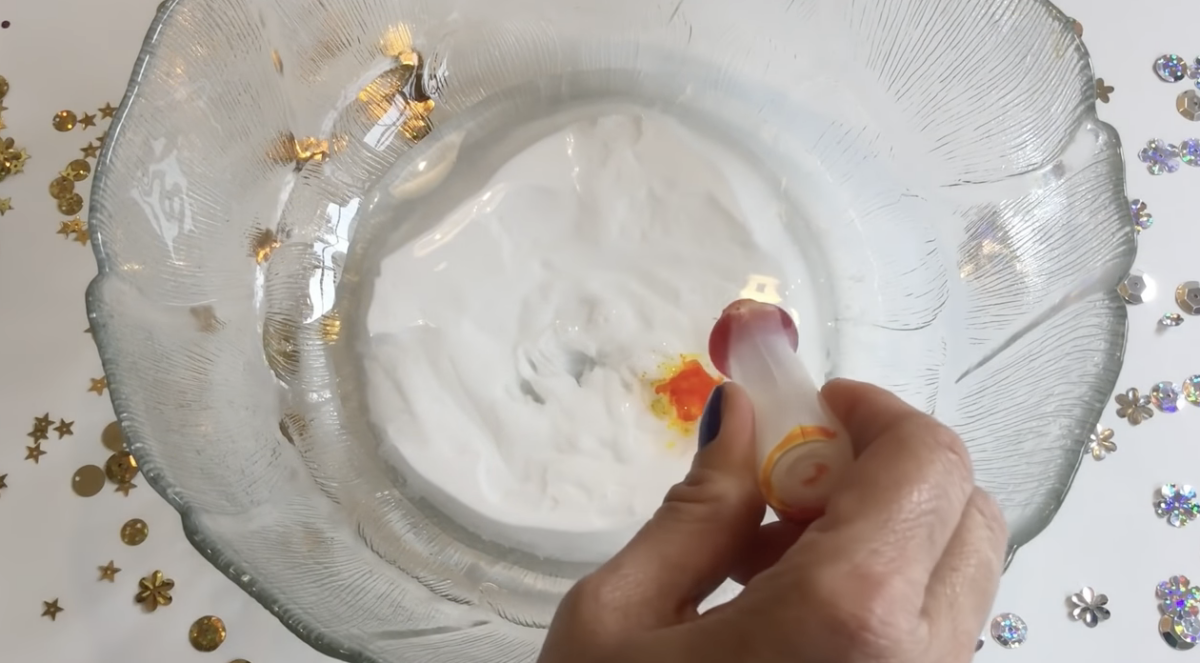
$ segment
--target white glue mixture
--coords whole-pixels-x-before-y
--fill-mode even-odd
[[[798,312],[816,311],[813,291],[796,240],[784,230],[782,196],[736,156],[662,116],[629,113],[578,122],[530,146],[503,165],[484,186],[426,232],[384,259],[369,309],[368,387],[373,423],[398,450],[404,475],[415,489],[465,527],[488,538],[559,559],[602,559],[616,550],[655,511],[669,487],[685,475],[695,450],[694,429],[686,435],[652,412],[653,389],[647,382],[682,355],[705,355],[709,330],[726,303],[745,296],[781,303],[799,318],[803,356],[811,367],[823,366],[818,324]]]

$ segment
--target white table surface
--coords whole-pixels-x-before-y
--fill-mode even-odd
[[[32,154],[25,171],[0,183],[0,198],[11,198],[13,209],[0,218],[0,376],[0,475],[8,475],[0,496],[0,661],[40,663],[230,661],[307,663],[330,660],[308,648],[196,553],[185,539],[176,513],[141,480],[127,498],[107,487],[98,496],[84,499],[71,492],[71,476],[82,464],[102,465],[110,453],[100,443],[101,430],[115,418],[108,399],[86,390],[103,372],[85,320],[83,292],[96,270],[91,249],[55,234],[61,217],[46,186],[89,139],[95,139],[108,124],[59,134],[49,121],[59,109],[93,112],[107,102],[118,103],[156,2],[152,0],[56,1],[13,0],[0,4],[0,19],[12,23],[0,32],[0,72],[10,83],[0,135],[14,138]],[[1082,661],[1155,663],[1199,655],[1172,651],[1158,637],[1155,583],[1177,573],[1200,578],[1200,525],[1175,531],[1153,515],[1151,492],[1164,482],[1200,483],[1200,409],[1184,404],[1180,414],[1158,416],[1136,428],[1117,418],[1111,404],[1102,421],[1115,430],[1119,452],[1101,463],[1086,459],[1068,499],[1049,529],[1019,553],[1003,582],[995,610],[1016,612],[1030,624],[1029,642],[1019,650],[1004,650],[989,639],[975,660],[988,663]],[[1200,54],[1200,4],[1193,0],[1133,3],[1122,0],[1062,0],[1058,5],[1082,22],[1097,74],[1117,89],[1099,115],[1117,128],[1125,145],[1129,195],[1147,201],[1157,223],[1141,236],[1137,265],[1159,285],[1156,300],[1130,309],[1130,342],[1118,389],[1137,387],[1146,393],[1154,383],[1200,373],[1200,317],[1165,332],[1156,328],[1157,318],[1176,309],[1172,294],[1177,283],[1200,279],[1200,197],[1200,168],[1153,178],[1135,158],[1146,140],[1200,137],[1200,123],[1185,122],[1174,109],[1175,96],[1189,84],[1166,85],[1153,76],[1151,62],[1162,53],[1176,52],[1190,60]],[[1068,619],[1065,599],[1086,584],[1109,596],[1113,618],[1092,630]],[[38,464],[23,459],[33,418],[45,413],[74,422],[74,435],[42,443],[47,453]],[[147,614],[133,601],[139,579],[158,569],[176,582],[172,605]],[[228,628],[228,640],[214,654],[193,651],[186,636],[193,619],[210,614],[222,617]],[[139,547],[124,546],[117,534],[123,522],[136,516],[150,523],[150,538]],[[100,582],[97,568],[112,559],[121,570],[114,583]],[[65,610],[53,621],[41,616],[42,602],[57,599]],[[86,197],[90,179],[78,187]]]

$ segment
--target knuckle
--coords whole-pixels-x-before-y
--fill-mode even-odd
[[[1009,534],[1005,517],[997,501],[990,494],[976,487],[967,503],[967,508],[984,529],[987,538],[1002,555],[1006,548]]]
[[[814,595],[821,609],[822,626],[834,642],[842,643],[856,657],[865,660],[883,660],[906,648],[906,644],[914,629],[910,623],[915,612],[904,609],[910,603],[899,595],[891,574],[856,567],[850,573],[825,573],[815,580]]]
[[[655,517],[667,517],[675,521],[688,522],[706,522],[719,517],[727,511],[740,511],[752,504],[757,496],[756,489],[753,485],[744,486],[717,471],[696,466],[689,472],[684,480],[669,489]]]
[[[945,470],[952,474],[949,478],[970,484],[974,483],[973,465],[969,452],[959,435],[951,429],[932,418],[922,414],[909,420],[905,433],[923,441],[937,457],[939,462],[943,464]]]
[[[599,574],[591,574],[577,581],[565,595],[560,605],[560,610],[575,617],[586,617],[590,615],[602,615],[606,613],[607,609],[613,602],[613,597],[608,585]]]

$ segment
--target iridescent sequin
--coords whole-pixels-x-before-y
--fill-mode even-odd
[[[1194,375],[1184,380],[1182,390],[1184,399],[1193,405],[1200,406],[1200,375]]]
[[[1159,57],[1154,64],[1154,69],[1159,78],[1166,82],[1175,83],[1184,80],[1189,75],[1189,68],[1184,58],[1176,54],[1168,54]]]
[[[1167,413],[1174,413],[1178,411],[1178,403],[1180,396],[1180,390],[1178,386],[1171,382],[1159,382],[1152,387],[1150,395],[1152,404],[1160,411]]]
[[[1165,484],[1160,488],[1155,505],[1155,511],[1158,516],[1165,519],[1172,526],[1178,528],[1183,527],[1200,516],[1200,506],[1197,502],[1197,496],[1193,487],[1189,485]]]
[[[1159,325],[1163,327],[1177,327],[1183,324],[1184,320],[1184,317],[1178,313],[1167,313],[1162,316],[1159,321]]]
[[[1180,159],[1183,163],[1192,167],[1200,167],[1200,139],[1193,138],[1187,139],[1181,142],[1178,147],[1180,154]]]
[[[1027,624],[1017,615],[1010,613],[1004,613],[995,617],[991,622],[990,633],[994,640],[1002,646],[1009,649],[1016,649],[1026,642],[1028,633]]]
[[[1148,211],[1148,204],[1139,199],[1135,199],[1130,202],[1130,211],[1133,224],[1138,231],[1149,229],[1154,224],[1154,218]]]
[[[1160,609],[1164,615],[1175,617],[1200,616],[1200,587],[1192,587],[1188,576],[1178,575],[1161,582],[1157,585],[1156,596],[1161,600]]]
[[[1166,143],[1165,141],[1156,139],[1148,142],[1146,147],[1141,150],[1138,155],[1139,160],[1147,165],[1147,169],[1153,176],[1178,172],[1180,165],[1180,155],[1178,146]]]

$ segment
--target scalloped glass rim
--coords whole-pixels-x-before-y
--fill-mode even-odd
[[[336,640],[318,631],[319,625],[312,615],[299,612],[282,603],[277,592],[270,587],[260,585],[248,569],[240,567],[237,559],[221,550],[219,537],[195,518],[194,508],[178,496],[172,484],[151,459],[141,463],[147,481],[181,514],[185,534],[194,547],[229,578],[279,618],[289,630],[322,653],[356,663],[386,663],[383,659],[369,653],[356,643]],[[93,189],[93,197],[105,188],[113,153],[120,142],[120,133],[133,96],[141,84],[146,65],[158,53],[162,26],[169,22],[177,6],[189,4],[194,0],[166,0],[159,7],[140,52],[128,89],[112,124],[112,130],[99,158]],[[107,373],[120,360],[105,349],[112,330],[102,312],[106,304],[100,293],[101,284],[107,278],[112,267],[105,245],[104,218],[99,215],[89,218],[94,250],[100,273],[87,289],[87,305],[93,331]],[[142,459],[145,446],[154,444],[124,425],[130,409],[125,401],[123,384],[114,383],[110,388],[118,418],[122,423],[130,450]],[[1120,153],[1120,141],[1115,131],[1097,118],[1094,99],[1081,114],[1081,124],[1091,125],[1109,141],[1110,147]],[[1115,281],[1108,288],[1108,303],[1115,303],[1114,315],[1121,325],[1119,345],[1124,346],[1126,318],[1124,306],[1115,291]],[[1064,31],[1071,31],[1071,19],[1047,0],[1026,0],[1044,7]],[[1057,511],[1074,477],[1074,473],[1063,488],[1063,494],[1045,514],[1045,519],[1038,531],[1049,522]],[[1014,542],[1010,549],[1010,556],[1035,535],[1036,531],[1022,541]],[[1132,263],[1131,251],[1117,272],[1127,272]],[[1079,41],[1077,53],[1088,63],[1086,47]],[[1093,421],[1098,421],[1103,405],[1094,408]],[[1136,238],[1131,227],[1128,242],[1129,246],[1135,246]],[[1115,386],[1116,376],[1114,372],[1108,384],[1109,393]],[[1127,215],[1127,209],[1113,209],[1113,214]],[[1081,459],[1085,443],[1081,440],[1079,446]]]

